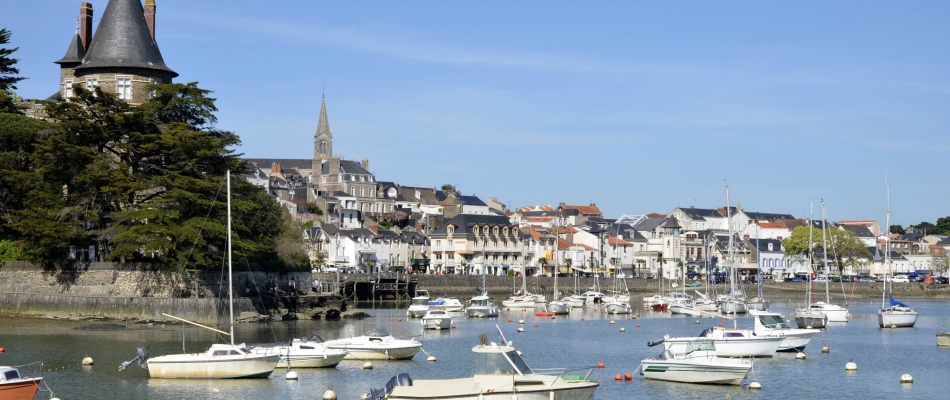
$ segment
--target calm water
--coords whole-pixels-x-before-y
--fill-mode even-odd
[[[419,320],[406,321],[404,310],[366,310],[374,317],[359,321],[303,321],[267,324],[243,324],[236,326],[236,336],[247,343],[266,342],[314,334],[329,339],[361,333],[376,326],[385,326],[397,337],[416,336],[439,361],[430,364],[421,352],[411,361],[388,362],[377,361],[373,370],[363,370],[361,361],[345,361],[336,369],[297,369],[299,381],[287,381],[280,369],[268,379],[240,380],[176,380],[148,379],[146,371],[135,366],[121,373],[117,368],[122,361],[133,358],[137,346],[149,346],[152,356],[181,352],[183,328],[174,325],[148,327],[134,324],[128,330],[103,332],[73,330],[74,326],[88,324],[23,320],[0,320],[0,346],[7,349],[0,357],[0,365],[18,365],[42,359],[48,368],[67,368],[43,373],[55,396],[64,399],[220,398],[225,399],[319,399],[330,384],[342,399],[356,399],[371,388],[380,387],[394,374],[407,371],[414,379],[462,377],[470,374],[473,358],[470,349],[478,343],[478,334],[487,332],[492,341],[497,341],[496,322],[533,368],[544,368],[606,364],[606,369],[594,371],[592,377],[603,381],[595,399],[670,398],[685,399],[744,398],[777,399],[846,398],[944,398],[950,387],[947,371],[950,360],[950,349],[936,348],[935,332],[950,330],[950,301],[909,300],[912,306],[919,307],[922,315],[914,329],[879,329],[874,314],[880,300],[863,300],[851,308],[852,322],[832,326],[815,336],[806,350],[807,360],[795,360],[793,353],[780,353],[775,358],[755,360],[754,372],[763,389],[754,393],[745,388],[752,376],[739,387],[707,386],[646,381],[636,374],[633,381],[615,382],[613,374],[635,372],[642,358],[658,355],[660,348],[648,348],[645,342],[659,339],[665,334],[677,336],[698,334],[704,328],[719,324],[720,319],[702,319],[698,326],[695,318],[641,312],[641,318],[629,321],[589,310],[552,320],[517,311],[504,312],[498,320],[470,320],[460,315],[455,321],[457,329],[440,332],[422,330]],[[187,326],[184,331],[188,352],[202,352],[218,338],[211,332]],[[789,315],[799,303],[773,300],[772,310]],[[900,385],[899,376],[907,371],[917,382],[912,385]],[[86,354],[95,359],[94,367],[76,366]],[[843,367],[850,359],[858,364],[858,372],[846,372]],[[518,319],[525,319],[525,333],[516,333]],[[752,320],[741,317],[738,325],[751,327]],[[832,350],[828,355],[820,352],[823,341]],[[39,392],[37,399],[50,399],[50,392]]]

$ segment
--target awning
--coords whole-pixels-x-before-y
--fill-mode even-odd
[[[357,251],[360,253],[367,254],[375,254],[376,252],[375,250],[371,249],[362,249]]]

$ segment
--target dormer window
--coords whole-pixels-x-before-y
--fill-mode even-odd
[[[768,249],[769,251],[773,251],[773,243],[769,243],[768,245]]]

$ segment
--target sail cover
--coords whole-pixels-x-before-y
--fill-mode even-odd
[[[890,298],[890,305],[893,306],[899,306],[906,307],[910,308],[907,305],[894,299],[892,294],[893,293],[889,294]]]

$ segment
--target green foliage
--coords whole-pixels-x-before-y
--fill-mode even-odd
[[[308,203],[302,208],[307,212],[315,215],[322,216],[324,212],[323,211],[316,203]]]
[[[33,177],[29,172],[33,169],[32,155],[37,137],[48,133],[47,131],[57,128],[54,124],[16,114],[0,113],[0,170],[0,238],[15,237],[16,233],[6,223],[16,210],[23,210],[25,202],[29,199],[27,195],[34,186]]]
[[[900,225],[891,225],[888,232],[902,235],[905,234],[905,229]]]
[[[16,88],[16,83],[26,78],[16,76],[20,72],[14,66],[19,60],[9,57],[19,48],[12,48],[0,47],[0,113],[18,113],[14,100],[16,96],[13,92]],[[0,30],[0,45],[8,44],[11,36],[11,32],[5,28]]]
[[[928,222],[922,222],[920,223],[913,226],[913,227],[918,229],[922,231],[924,233],[928,235],[932,234],[936,234],[937,226],[932,223]]]
[[[384,230],[388,230],[392,229],[393,225],[393,223],[387,219],[381,219],[378,223],[379,228]]]
[[[872,257],[872,255],[863,242],[852,232],[845,229],[829,228],[825,230],[827,239],[827,254],[839,268],[849,266],[854,270]],[[807,259],[811,248],[812,253],[824,250],[821,229],[805,226],[799,226],[793,230],[791,236],[783,240],[784,253],[787,258]],[[810,233],[812,241],[809,247]]]
[[[225,172],[232,171],[231,193],[233,245],[236,263],[243,259],[272,268],[285,268],[275,249],[275,240],[285,231],[279,206],[266,192],[241,178],[245,165],[231,149],[241,142],[235,134],[214,129],[214,100],[206,96],[209,92],[192,83],[153,85],[156,96],[141,106],[133,106],[98,88],[93,93],[77,85],[70,101],[47,105],[47,112],[56,124],[27,123],[16,119],[18,130],[0,133],[0,168],[4,168],[0,184],[11,190],[11,197],[0,196],[0,212],[6,213],[3,228],[20,239],[40,259],[60,259],[68,246],[87,247],[95,244],[99,258],[121,261],[158,261],[170,268],[211,268],[222,265],[226,254],[227,218]]]
[[[0,263],[11,261],[30,260],[31,258],[28,252],[20,243],[9,240],[0,240]]]

